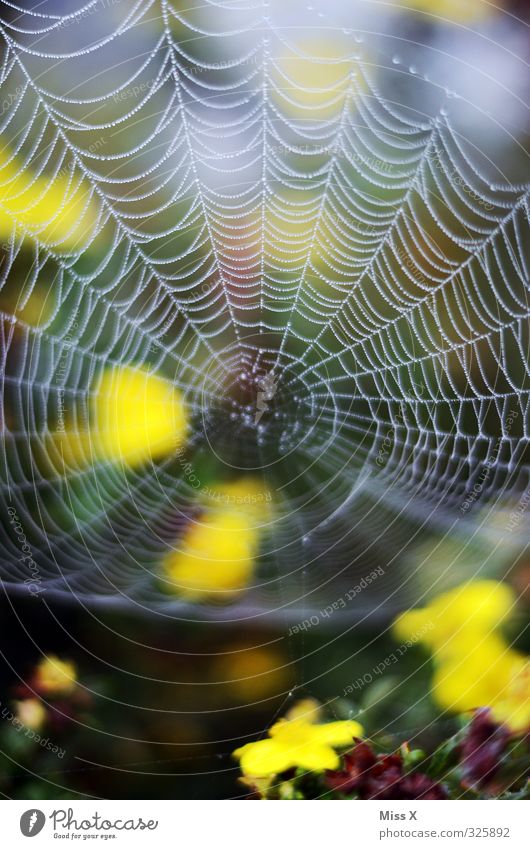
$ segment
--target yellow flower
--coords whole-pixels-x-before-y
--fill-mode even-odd
[[[315,714],[313,709],[307,712],[296,713],[290,718],[281,719],[269,729],[269,738],[244,745],[234,752],[234,756],[240,760],[241,769],[244,775],[262,778],[280,773],[294,767],[315,771],[339,768],[340,760],[335,748],[347,747],[352,744],[353,738],[362,735],[362,728],[356,721],[348,720],[319,724],[314,723]]]
[[[523,731],[530,727],[530,664],[525,656],[507,646],[502,639],[494,635],[490,635],[473,645],[463,646],[460,659],[455,656],[444,660],[436,667],[433,680],[433,695],[437,704],[446,709],[462,712],[485,706],[490,708],[495,719],[506,724],[514,731]]]
[[[164,577],[172,584],[175,592],[190,600],[212,597],[222,601],[228,600],[243,590],[249,583],[253,574],[255,558],[258,550],[259,532],[251,516],[234,509],[224,508],[205,513],[201,522],[189,523],[178,551],[172,551],[166,556],[163,566]]]
[[[282,52],[271,64],[271,74],[274,85],[271,89],[274,98],[282,111],[291,117],[304,120],[330,120],[339,116],[344,104],[350,81],[350,76],[354,66],[348,55],[352,50],[346,39],[332,38],[334,39],[316,38],[300,40],[289,49],[284,43],[281,47]]]
[[[67,474],[72,470],[80,469],[93,462],[98,458],[93,454],[91,437],[89,431],[77,431],[68,423],[63,431],[56,431],[52,433],[45,439],[43,456],[39,458],[41,465],[50,464],[49,474],[58,474],[63,475]],[[38,453],[35,447],[33,457]]]
[[[115,459],[132,465],[165,455],[176,449],[184,438],[188,427],[188,419],[181,396],[169,381],[140,368],[125,366],[105,369],[99,378],[92,401],[91,434],[96,455],[108,459]]]
[[[190,600],[213,599],[220,601],[228,601],[246,588],[252,579],[263,526],[270,515],[271,494],[264,490],[260,479],[248,476],[228,483],[224,482],[216,483],[202,489],[201,496],[206,506],[200,520],[188,525],[177,551],[171,551],[163,560],[163,576],[170,584],[174,592]]]
[[[24,726],[33,730],[39,732],[43,726],[46,720],[46,710],[41,700],[37,698],[30,698],[15,702],[16,717]]]
[[[530,727],[530,664],[528,658],[508,645],[497,631],[514,607],[515,595],[508,585],[494,581],[482,580],[465,584],[439,596],[423,609],[408,611],[397,618],[393,627],[394,635],[401,640],[409,639],[415,634],[422,634],[421,640],[432,650],[435,663],[432,690],[434,701],[444,709],[461,712],[489,706],[495,719],[506,724],[514,731],[520,731]]]
[[[51,175],[36,175],[5,148],[0,153],[0,235],[5,241],[15,232],[35,237],[49,246],[62,250],[79,250],[90,240],[96,221],[96,216],[89,188],[78,175],[73,177],[69,174],[57,175],[52,179]]]
[[[501,694],[498,699],[492,706],[492,712],[494,719],[507,725],[515,731],[524,731],[530,728],[530,661],[526,658],[524,663],[519,662],[513,665],[511,672],[511,678],[505,693]]]
[[[478,580],[457,587],[438,596],[424,608],[408,611],[397,617],[393,624],[393,633],[396,639],[404,640],[416,637],[433,651],[438,653],[450,650],[452,641],[456,639],[465,643],[471,640],[471,636],[487,633],[497,628],[509,615],[515,603],[514,593],[508,585],[491,580]]]
[[[509,648],[502,637],[494,633],[489,633],[454,645],[451,652],[444,655],[435,668],[433,683],[433,696],[441,707],[457,711],[465,711],[484,706],[493,706],[498,700],[507,697],[512,679],[524,665],[524,656]]]
[[[56,655],[49,655],[39,662],[36,670],[35,679],[35,688],[44,694],[53,696],[60,695],[67,695],[74,691],[77,684],[76,677],[76,667],[72,662],[60,660]]]
[[[291,678],[286,657],[273,647],[267,646],[258,646],[254,647],[243,644],[235,645],[224,649],[224,654],[214,661],[212,671],[213,678],[219,682],[223,689],[228,688],[230,697],[241,700],[246,703],[255,702],[269,696],[279,694],[289,686]]]

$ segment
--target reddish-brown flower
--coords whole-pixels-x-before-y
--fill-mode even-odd
[[[423,773],[417,772],[405,774],[402,756],[398,753],[387,755],[376,755],[370,746],[365,742],[359,741],[352,752],[344,756],[344,767],[341,771],[328,772],[326,778],[328,786],[333,790],[347,795],[354,794],[362,799],[447,799],[446,789]]]
[[[502,758],[510,738],[510,732],[508,728],[495,722],[491,717],[489,709],[483,708],[476,711],[461,746],[462,782],[466,787],[483,787],[492,779],[501,766]]]

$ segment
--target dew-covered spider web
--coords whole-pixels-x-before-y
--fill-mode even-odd
[[[528,277],[530,262],[528,187],[510,183],[452,123],[450,96],[415,73],[401,74],[400,86],[421,91],[423,108],[397,101],[391,70],[370,52],[370,40],[307,15],[297,27],[283,26],[276,15],[281,4],[230,0],[192,5],[161,0],[92,0],[81,7],[1,3],[1,223],[3,234],[1,277],[4,454],[2,487],[7,530],[1,548],[3,585],[15,591],[28,579],[27,562],[8,519],[15,514],[47,592],[200,617],[299,615],[320,608],[378,566],[385,574],[348,615],[399,608],[411,595],[411,551],[427,537],[451,533],[469,541],[469,562],[480,563],[502,548],[504,518],[528,489],[529,324]],[[160,561],[199,512],[195,485],[250,475],[262,485],[260,552],[251,586],[230,604],[186,601],[164,591],[159,580]],[[94,458],[85,442],[71,437],[90,433],[90,412],[101,370],[129,365],[163,377],[183,394],[192,428],[183,451],[128,467],[112,458]],[[510,532],[510,547],[525,537],[526,522]],[[49,203],[36,226],[31,210]]]

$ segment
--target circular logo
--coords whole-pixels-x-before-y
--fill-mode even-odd
[[[41,810],[35,809],[30,809],[22,814],[20,821],[20,829],[23,835],[27,837],[33,837],[40,833],[44,826],[46,821],[46,816]]]

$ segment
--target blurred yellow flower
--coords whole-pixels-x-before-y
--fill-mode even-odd
[[[315,723],[315,713],[311,711],[280,720],[269,729],[269,738],[244,745],[234,752],[234,756],[240,760],[241,769],[244,775],[262,778],[280,773],[294,767],[315,771],[338,768],[340,760],[335,748],[346,747],[352,744],[353,738],[361,735],[363,730],[358,722],[351,720],[346,720],[320,724]]]
[[[89,431],[76,431],[73,425],[65,424],[65,431],[56,431],[50,434],[44,442],[45,450],[42,462],[50,463],[50,473],[56,472],[61,475],[67,474],[71,470],[76,470],[84,467],[97,459],[92,453],[91,437]]]
[[[282,112],[293,118],[299,118],[305,120],[327,120],[336,118],[340,115],[348,89],[353,65],[348,55],[351,51],[351,45],[335,36],[333,39],[319,38],[311,38],[300,40],[290,48],[281,43],[282,54],[274,59],[272,64],[271,77],[273,84],[271,88],[272,95]]]
[[[397,640],[404,640],[421,633],[421,640],[433,651],[438,653],[450,650],[451,644],[453,640],[469,641],[471,633],[483,635],[497,628],[506,620],[514,606],[515,598],[513,591],[507,584],[491,580],[477,580],[457,587],[438,596],[423,608],[408,611],[397,617],[393,624],[393,633]]]
[[[67,695],[74,691],[77,684],[76,677],[77,671],[75,666],[72,662],[60,660],[56,655],[49,655],[41,660],[37,666],[35,676],[35,686],[38,691],[46,695],[54,696],[61,695]]]
[[[466,639],[454,645],[452,651],[441,658],[436,665],[433,680],[433,694],[438,704],[442,707],[457,711],[465,711],[479,707],[487,706],[491,707],[499,698],[506,696],[513,676],[524,663],[524,657],[508,647],[503,638],[495,633],[480,635],[476,634],[473,640]]]
[[[39,732],[45,723],[47,714],[44,706],[40,699],[34,698],[29,698],[15,702],[15,711],[17,719],[26,727]]]
[[[61,250],[79,250],[90,240],[96,221],[96,215],[89,188],[80,177],[63,174],[53,176],[37,175],[6,148],[0,151],[0,237],[7,241],[15,232],[35,237],[49,246]]]
[[[178,551],[171,551],[164,560],[163,571],[165,579],[171,583],[173,591],[189,600],[198,600],[206,598],[214,598],[219,601],[229,600],[247,587],[253,575],[254,561],[258,551],[259,533],[251,516],[232,508],[223,508],[204,513],[200,522],[189,523]]]
[[[267,646],[260,646],[236,645],[226,648],[223,655],[216,659],[213,664],[212,674],[221,686],[228,687],[231,698],[239,699],[245,703],[258,701],[269,696],[278,695],[288,687],[291,682],[288,666],[289,662],[283,654],[273,647]]]
[[[495,7],[483,0],[438,0],[394,0],[395,4],[410,10],[416,10],[429,13],[432,15],[451,22],[464,23],[474,22],[485,19],[492,16],[495,11]]]
[[[515,731],[530,729],[530,660],[525,657],[524,662],[520,660],[512,665],[511,678],[506,689],[492,706],[492,713],[495,720],[506,724]]]
[[[461,712],[483,707],[490,708],[495,719],[518,731],[530,728],[530,664],[528,658],[510,647],[498,630],[513,609],[515,601],[513,590],[506,584],[488,580],[481,580],[465,584],[439,596],[426,607],[401,614],[394,622],[393,633],[398,640],[406,640],[430,623],[434,626],[423,634],[422,640],[432,652],[435,664],[432,686],[433,697],[438,705],[444,709]]]
[[[170,585],[170,590],[189,600],[214,599],[218,601],[228,601],[248,587],[254,573],[254,567],[264,526],[270,517],[272,496],[269,490],[264,491],[262,482],[257,477],[247,476],[228,482],[219,482],[201,488],[201,497],[205,508],[199,520],[188,525],[176,551],[169,552],[163,560],[163,576]]]
[[[91,421],[91,435],[95,454],[104,458],[120,460],[126,464],[133,465],[168,454],[179,446],[185,437],[188,426],[188,418],[181,395],[168,380],[139,368],[124,366],[105,369],[100,376],[92,398]]]
[[[299,700],[293,704],[284,717],[288,720],[295,720],[299,719],[312,724],[318,723],[322,717],[322,708],[318,700],[308,697]]]

